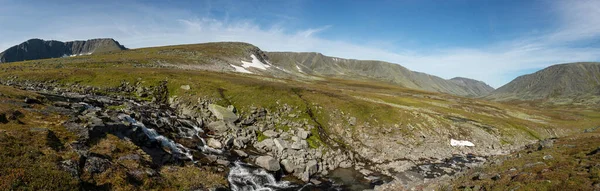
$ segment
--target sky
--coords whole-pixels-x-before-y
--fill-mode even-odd
[[[248,0],[148,1],[85,1],[70,1],[0,0],[0,51],[32,38],[67,41],[97,38],[113,38],[129,48],[223,41],[239,41],[251,43],[266,51],[320,52],[326,55],[344,58],[385,61],[399,64],[411,70],[427,73],[448,79],[459,76],[483,81],[496,88],[502,86],[518,76],[534,72],[554,64],[587,61],[600,61],[600,1],[586,0],[417,0],[326,0]]]

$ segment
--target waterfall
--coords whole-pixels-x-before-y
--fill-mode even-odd
[[[236,161],[231,168],[227,179],[233,191],[262,191],[285,190],[291,189],[295,190],[299,189],[297,185],[293,185],[286,181],[277,181],[275,177],[272,174],[261,168],[249,165],[239,161]],[[148,128],[142,123],[137,121],[130,116],[125,114],[121,114],[117,117],[121,120],[129,122],[134,128],[139,128],[152,140],[160,142],[162,147],[168,148],[173,153],[193,161],[193,157],[190,150],[182,145],[157,133],[155,129]],[[223,151],[209,147],[206,142],[198,133],[205,132],[200,128],[194,127],[195,134],[201,141],[203,146],[198,148],[205,153],[223,154]]]
[[[178,143],[175,143],[174,141],[163,136],[158,134],[154,129],[147,128],[143,123],[139,122],[132,118],[128,115],[124,114],[120,114],[118,117],[119,119],[124,120],[128,122],[133,126],[137,128],[141,128],[144,133],[152,140],[158,141],[161,145],[162,146],[168,148],[171,152],[176,154],[180,156],[181,158],[185,158],[189,159],[193,161],[193,157],[190,150],[182,145]]]
[[[228,177],[228,181],[230,184],[232,190],[237,191],[269,191],[296,188],[287,181],[282,181],[278,182],[272,174],[261,168],[251,166],[237,160],[231,168]]]

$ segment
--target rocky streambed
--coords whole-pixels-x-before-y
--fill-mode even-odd
[[[4,84],[38,92],[45,96],[46,101],[59,108],[63,108],[65,113],[72,117],[64,123],[64,128],[76,133],[79,140],[71,145],[82,158],[78,165],[67,161],[61,166],[68,171],[79,172],[81,168],[86,168],[91,172],[103,172],[111,163],[106,159],[89,153],[89,143],[109,134],[131,141],[151,157],[154,169],[166,164],[177,164],[191,168],[205,167],[211,171],[226,172],[230,190],[359,190],[372,189],[387,190],[388,186],[377,186],[385,183],[398,184],[407,189],[414,188],[424,183],[443,179],[472,166],[484,162],[485,158],[468,155],[458,155],[448,159],[431,161],[401,161],[412,165],[404,171],[384,175],[369,167],[372,162],[340,147],[311,147],[308,142],[319,128],[305,121],[301,122],[290,120],[300,113],[296,108],[283,104],[275,111],[270,111],[264,108],[252,107],[246,116],[240,116],[233,106],[224,107],[214,104],[214,100],[200,100],[196,103],[191,103],[172,97],[165,96],[166,86],[160,86],[150,89],[138,88],[125,84],[109,91],[130,92],[134,94],[147,94],[153,101],[144,101],[118,96],[105,96],[93,94],[95,88],[87,87],[64,88],[57,85],[5,82]],[[274,127],[280,123],[291,127],[287,132]]]

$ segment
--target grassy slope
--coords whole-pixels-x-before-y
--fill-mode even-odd
[[[600,185],[600,152],[593,154],[594,150],[600,149],[600,132],[579,134],[558,139],[552,148],[539,150],[535,147],[505,156],[499,157],[503,160],[492,160],[498,161],[485,168],[477,168],[470,171],[460,178],[452,182],[452,189],[459,190],[469,190],[477,187],[486,190],[509,190],[513,189],[520,190],[593,190],[595,184],[596,191]],[[552,156],[552,159],[543,159],[544,156]],[[472,178],[479,176],[481,178]]]
[[[0,122],[0,190],[79,190],[83,184],[67,172],[60,169],[59,165],[61,161],[70,160],[75,162],[79,160],[78,154],[69,145],[76,140],[75,135],[64,128],[61,124],[70,116],[64,116],[42,104],[37,104],[30,107],[23,107],[23,99],[27,97],[40,97],[36,94],[0,85],[0,115],[9,118],[17,111],[22,114],[16,118],[9,119],[8,123]],[[185,168],[185,170],[178,166],[165,166],[160,169],[160,177],[151,177],[142,173],[137,179],[141,182],[134,184],[130,182],[128,172],[139,170],[144,173],[149,167],[150,159],[141,149],[129,141],[121,140],[113,135],[109,135],[90,147],[90,152],[111,158],[113,163],[117,163],[108,170],[100,174],[92,176],[86,173],[81,175],[82,181],[99,186],[104,185],[110,185],[110,188],[118,190],[158,190],[171,189],[186,190],[204,187],[210,187],[218,185],[225,186],[226,182],[222,174],[217,174],[197,168]],[[133,154],[142,155],[142,162],[127,160],[116,160],[120,157]]]
[[[243,110],[251,106],[260,106],[273,109],[278,106],[277,101],[298,107],[305,111],[306,105],[295,93],[301,93],[310,103],[321,106],[325,113],[338,110],[358,118],[359,123],[364,123],[388,125],[416,121],[406,114],[407,110],[393,106],[398,105],[425,110],[441,121],[443,116],[434,116],[440,114],[458,115],[505,129],[512,126],[514,128],[526,127],[533,128],[534,134],[546,126],[558,127],[558,124],[586,123],[578,119],[584,117],[585,113],[565,113],[555,110],[540,111],[520,108],[490,102],[406,89],[380,82],[328,79],[323,81],[301,82],[256,76],[162,68],[145,68],[153,65],[144,63],[150,63],[160,60],[172,63],[184,62],[201,64],[208,59],[243,56],[251,45],[235,43],[215,43],[208,44],[138,49],[108,54],[104,54],[64,59],[53,59],[1,65],[0,77],[5,79],[11,76],[18,76],[20,80],[28,79],[42,81],[56,80],[63,84],[76,84],[100,87],[116,87],[123,81],[134,83],[140,80],[144,85],[152,86],[163,80],[168,80],[171,94],[183,97],[204,97],[220,99],[222,104],[232,104]],[[509,113],[525,113],[529,115],[539,115],[549,120],[547,125],[517,118],[510,117]],[[190,85],[192,90],[186,91],[177,88],[181,85]],[[323,115],[318,116],[322,122],[328,122],[330,116]],[[373,100],[386,102],[390,104],[375,104]],[[305,115],[299,118],[309,118]],[[567,118],[573,120],[565,120],[560,118]]]
[[[134,84],[138,82],[145,86],[154,86],[163,80],[168,80],[169,95],[192,101],[202,98],[215,100],[222,105],[233,104],[243,114],[252,106],[264,107],[273,111],[285,103],[304,112],[294,119],[299,122],[306,121],[312,125],[322,124],[329,135],[342,144],[351,140],[341,135],[348,131],[354,139],[359,139],[359,135],[366,133],[385,137],[386,133],[401,134],[407,137],[414,137],[419,131],[441,132],[448,131],[452,134],[463,134],[467,137],[470,132],[449,130],[454,125],[448,117],[458,117],[472,120],[480,124],[494,127],[501,139],[501,144],[510,144],[523,138],[532,140],[547,138],[555,132],[562,134],[573,132],[596,125],[600,120],[598,112],[590,110],[566,109],[557,108],[541,110],[533,108],[512,106],[498,103],[402,88],[395,85],[369,81],[358,81],[335,79],[325,79],[320,81],[302,82],[251,75],[247,75],[167,68],[155,68],[153,63],[160,61],[178,64],[206,64],[213,60],[224,60],[234,57],[245,57],[249,55],[247,49],[253,49],[251,45],[234,43],[230,44],[215,43],[211,44],[150,48],[71,58],[42,60],[0,65],[0,79],[30,80],[43,82],[54,81],[68,87],[74,84],[104,88],[117,87],[124,81]],[[324,142],[319,136],[312,136],[311,146],[317,146]],[[348,116],[357,117],[357,126],[350,126],[347,120]],[[191,89],[187,91],[179,88],[182,85],[190,85]],[[315,121],[308,115],[309,106],[314,115]],[[404,128],[413,125],[416,129]],[[99,93],[106,93],[99,89]]]

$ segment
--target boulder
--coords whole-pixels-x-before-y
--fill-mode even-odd
[[[233,152],[238,156],[243,158],[248,157],[248,154],[241,150],[234,150]]]
[[[109,161],[106,159],[104,159],[96,157],[89,157],[91,158],[87,158],[87,159],[84,166],[84,171],[90,173],[90,174],[101,173],[105,171],[109,168],[110,168],[110,161]]]
[[[292,142],[291,148],[297,150],[306,149],[308,148],[308,144],[306,140],[302,140],[298,141],[297,141],[293,143]]]
[[[291,173],[295,171],[293,170],[297,167],[290,161],[291,160],[285,159],[281,161],[281,165],[283,166],[285,171],[289,173]]]
[[[216,162],[217,164],[225,166],[229,166],[230,162],[226,160],[221,159],[217,159]]]
[[[303,129],[299,129],[297,134],[299,138],[300,137],[302,139],[307,139],[310,135],[310,131],[307,131]]]
[[[234,122],[238,120],[238,116],[232,111],[224,107],[214,104],[209,104],[208,108],[209,110],[216,118],[225,122]]]
[[[218,134],[226,132],[229,128],[225,122],[221,121],[215,121],[217,122],[212,122],[208,124],[208,129]]]
[[[180,88],[187,91],[188,90],[190,90],[190,85],[183,85],[181,86],[180,87]]]
[[[269,171],[276,171],[280,170],[280,166],[278,161],[274,158],[270,156],[261,156],[257,158],[256,157],[255,164]]]
[[[311,160],[307,162],[306,167],[306,173],[307,171],[309,175],[312,175],[318,172],[318,164],[316,160]]]
[[[279,137],[279,133],[276,132],[272,130],[267,130],[263,132],[263,135],[270,138],[275,138]]]
[[[210,147],[218,149],[221,149],[223,147],[221,143],[217,140],[213,138],[209,138],[207,141],[207,145]]]
[[[287,142],[278,138],[279,139],[274,139],[273,141],[275,145],[279,151],[282,151],[286,149],[288,144],[287,143]]]

